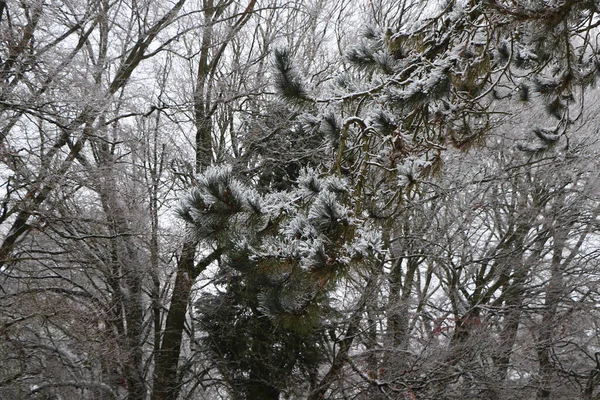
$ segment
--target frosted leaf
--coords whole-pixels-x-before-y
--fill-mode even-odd
[[[553,78],[538,76],[533,78],[532,82],[536,91],[542,95],[546,95],[553,94],[562,83],[562,77],[555,77]]]
[[[277,217],[283,214],[294,214],[296,210],[294,203],[297,199],[297,197],[287,192],[279,192],[273,193],[267,195],[263,200],[262,207],[263,205],[263,211],[273,217]]]
[[[297,180],[299,187],[301,190],[303,195],[310,196],[317,194],[321,191],[322,186],[319,178],[317,174],[314,169],[310,168],[303,168]]]
[[[281,96],[287,100],[299,102],[309,98],[304,84],[293,65],[293,61],[288,50],[286,49],[275,49],[274,54],[275,67],[278,73],[275,78],[275,84]]]
[[[345,255],[342,255],[338,257],[336,261],[340,264],[346,265],[350,265],[351,261],[351,258]]]
[[[343,179],[336,176],[332,176],[327,178],[324,182],[324,186],[326,190],[335,193],[347,193],[349,190],[349,188],[346,180]]]
[[[548,146],[541,143],[520,142],[516,144],[517,149],[524,152],[529,153],[537,153],[545,150],[549,147]]]
[[[519,64],[522,65],[525,63],[538,60],[538,56],[533,52],[529,49],[522,46],[519,46],[516,54],[515,57]]]
[[[376,41],[380,39],[382,35],[382,33],[378,27],[373,25],[368,25],[364,26],[362,30],[361,35],[364,39],[371,41]]]
[[[263,210],[262,198],[256,190],[249,188],[244,188],[244,192],[242,196],[245,200],[245,208],[250,212],[256,214],[262,214]]]
[[[422,169],[431,165],[431,161],[429,161],[419,158],[409,158],[404,161],[404,163],[399,165],[397,168],[399,175],[399,180],[400,186],[405,186],[416,181]]]
[[[384,110],[379,109],[371,117],[372,123],[374,128],[378,131],[386,135],[390,134],[396,129],[398,125],[395,121],[393,115]]]
[[[338,137],[341,129],[340,122],[337,118],[336,114],[333,112],[328,112],[327,114],[323,115],[321,120],[319,129],[322,134],[329,138],[334,139]]]
[[[376,62],[374,55],[376,50],[372,43],[366,40],[362,40],[357,43],[348,47],[345,56],[346,60],[351,63],[356,67],[361,69],[366,70],[372,67]]]
[[[448,71],[450,64],[445,62],[444,64],[432,70],[429,75],[428,78],[423,81],[421,85],[423,89],[424,93],[435,93],[446,86],[448,82]]]
[[[558,141],[560,137],[560,134],[558,134],[558,127],[549,129],[540,127],[536,127],[532,130],[536,136],[546,144],[552,144]]]
[[[322,267],[328,263],[329,258],[327,255],[324,244],[321,240],[315,240],[309,250],[307,256],[303,261],[303,264],[310,269]]]
[[[316,117],[310,114],[304,114],[300,115],[297,119],[301,125],[303,130],[306,131],[311,131],[315,129],[319,126],[320,122],[320,120]]]
[[[243,236],[236,236],[232,239],[231,244],[232,250],[237,252],[238,251],[245,251],[249,249],[250,249],[250,245],[249,245],[247,237]]]
[[[383,245],[381,232],[370,229],[359,229],[355,238],[347,250],[352,254],[358,254],[365,257],[383,253]]]
[[[232,177],[232,167],[228,165],[223,166],[212,166],[208,167],[204,173],[199,177],[198,176],[199,187],[204,188],[208,190],[216,185],[228,185]]]
[[[192,188],[189,194],[182,200],[180,204],[175,211],[178,216],[191,225],[195,222],[200,210],[204,210],[207,206],[204,201],[202,194],[197,188]]]
[[[316,250],[313,249],[324,248],[324,242],[321,236],[317,236],[319,237],[309,238],[305,240],[299,240],[294,242],[295,248],[297,256],[303,259],[309,259]]]
[[[253,251],[253,254],[250,259],[256,260],[267,257],[270,258],[299,258],[300,256],[298,247],[296,243],[292,242],[286,238],[276,237],[266,237],[263,241],[258,249]]]
[[[195,208],[202,212],[225,212],[229,213],[241,211],[244,201],[245,194],[248,189],[232,178],[232,171],[230,166],[216,166],[207,168],[204,174],[198,178],[198,186],[197,190],[192,192],[192,197],[195,197],[195,202],[200,206]]]
[[[348,93],[354,92],[359,90],[357,84],[353,80],[351,76],[345,73],[341,73],[333,78],[330,85],[332,91],[334,95],[345,95]]]
[[[318,237],[318,233],[313,225],[309,221],[305,216],[301,215],[297,215],[286,225],[281,230],[283,234],[289,237],[297,239],[306,239]]]
[[[322,191],[310,208],[308,216],[312,220],[326,220],[334,222],[338,222],[342,220],[346,220],[348,216],[348,210],[338,202],[334,194],[329,191]]]
[[[220,200],[227,204],[230,207],[235,207],[236,211],[241,211],[246,203],[247,205],[247,199],[250,198],[255,198],[255,199],[259,197],[258,193],[253,189],[247,187],[236,180],[231,180],[228,185],[222,188],[221,196]]]
[[[381,51],[379,51],[373,54],[373,59],[377,64],[382,71],[387,74],[392,74],[394,71],[395,61],[389,53]]]
[[[418,103],[437,98],[446,92],[449,86],[449,82],[448,71],[451,66],[451,60],[447,60],[426,73],[426,78],[414,80],[405,89],[401,90],[393,88],[388,88],[388,93],[384,98],[389,101],[394,102],[403,102]]]

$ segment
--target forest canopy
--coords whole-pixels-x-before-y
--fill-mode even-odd
[[[596,318],[600,294],[600,148],[598,144],[600,55],[600,3],[592,0],[334,0],[258,0],[86,1],[0,1],[0,397],[20,399],[116,399],[139,400],[216,399],[600,399],[600,315]]]

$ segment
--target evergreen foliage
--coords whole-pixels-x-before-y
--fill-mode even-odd
[[[294,67],[293,68],[292,60],[288,51],[284,49],[278,49],[274,51],[274,62],[275,68],[278,72],[276,76],[275,85],[282,97],[288,100],[302,102],[310,99],[306,90],[305,86]]]
[[[307,379],[322,360],[322,342],[331,314],[331,292],[351,266],[355,269],[363,265],[365,269],[382,258],[382,249],[379,236],[365,228],[367,221],[352,214],[345,204],[351,204],[351,191],[343,180],[337,177],[321,178],[314,169],[302,169],[296,186],[286,191],[259,194],[234,177],[230,167],[210,167],[198,179],[198,185],[182,203],[178,214],[189,224],[194,240],[205,241],[221,249],[223,255],[219,264],[221,293],[204,294],[196,303],[198,328],[208,335],[200,340],[204,349],[212,354],[223,375],[232,379],[231,391],[242,398],[274,398],[292,383]]]
[[[396,158],[408,155],[420,157],[429,162],[439,162],[439,150],[450,144],[461,149],[466,149],[479,142],[491,128],[498,102],[514,94],[522,101],[542,101],[548,113],[559,121],[563,121],[574,102],[574,92],[583,90],[598,70],[589,60],[594,57],[589,34],[583,42],[578,39],[579,32],[588,32],[596,10],[591,4],[567,2],[554,4],[520,3],[512,5],[501,2],[480,3],[450,1],[426,18],[408,22],[396,29],[390,28],[383,32],[373,27],[366,28],[357,43],[348,47],[345,60],[355,68],[362,80],[360,87],[349,87],[346,79],[338,79],[337,97],[319,99],[323,104],[333,105],[340,101],[360,103],[361,116],[372,109],[372,118],[364,118],[365,131],[375,132],[383,142],[391,135],[397,147],[390,152],[392,168]],[[356,158],[360,133],[347,132],[339,165],[353,166],[364,161]],[[297,78],[292,71],[289,53],[285,53],[285,66],[277,69],[278,82],[293,82]],[[276,65],[282,65],[280,53],[275,53]],[[313,118],[321,118],[323,127],[328,123],[315,113]],[[530,87],[537,95],[532,98]]]

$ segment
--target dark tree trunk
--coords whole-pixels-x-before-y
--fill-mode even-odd
[[[211,263],[220,257],[221,250],[217,249],[203,259],[198,264],[194,265],[196,243],[189,241],[184,244],[178,264],[171,302],[164,327],[160,349],[155,356],[155,364],[152,400],[176,400],[179,394],[181,377],[178,371],[178,366],[185,323],[188,303],[195,278]]]

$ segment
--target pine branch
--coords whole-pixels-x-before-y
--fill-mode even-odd
[[[293,67],[291,57],[288,51],[284,49],[278,49],[274,51],[274,63],[276,71],[275,86],[282,97],[289,101],[296,102],[303,102],[311,100],[305,87],[297,72]]]

